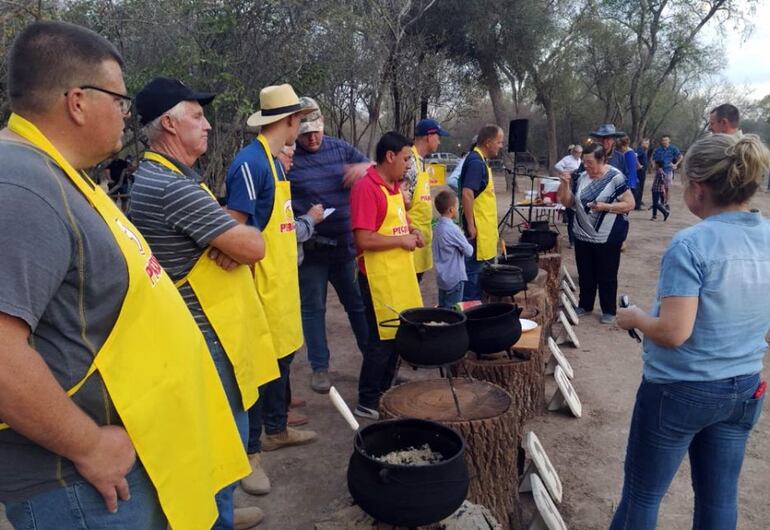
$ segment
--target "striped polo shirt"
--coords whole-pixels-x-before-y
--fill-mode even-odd
[[[236,221],[221,208],[217,202],[200,186],[201,178],[195,171],[171,157],[163,155],[183,173],[177,173],[152,160],[143,159],[134,174],[130,197],[129,217],[145,238],[159,261],[174,282],[187,275],[213,239],[237,225]],[[191,287],[186,283],[178,289],[201,330],[211,330],[210,325]]]

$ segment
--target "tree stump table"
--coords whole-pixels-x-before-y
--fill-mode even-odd
[[[453,380],[459,413],[452,394],[448,379],[423,380],[403,384],[390,389],[381,397],[380,412],[383,418],[411,417],[435,421],[455,429],[464,437],[466,444],[466,461],[471,478],[468,499],[489,509],[504,528],[520,529],[520,513],[518,499],[518,477],[517,450],[519,439],[517,409],[511,395],[498,386],[487,382],[462,378]]]
[[[547,278],[545,284],[545,289],[548,301],[546,310],[548,321],[552,324],[556,319],[558,313],[559,303],[560,285],[562,258],[561,254],[556,252],[541,254],[539,257],[539,267],[547,272]],[[550,334],[550,325],[547,330]]]
[[[463,360],[452,368],[454,374],[461,376],[466,374],[473,378],[493,383],[505,389],[513,399],[514,407],[517,411],[517,431],[521,432],[524,422],[544,412],[545,399],[544,392],[544,366],[542,325],[537,328],[523,334],[513,347],[514,359],[509,358],[506,352],[480,357],[470,351]]]

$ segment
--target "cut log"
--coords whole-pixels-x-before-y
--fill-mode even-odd
[[[531,418],[544,413],[545,402],[544,389],[544,362],[541,347],[534,350],[528,350],[529,359],[525,360],[517,358],[510,359],[505,352],[480,358],[475,353],[469,353],[461,363],[457,365],[456,370],[461,374],[466,372],[473,378],[493,383],[505,389],[513,397],[514,407],[517,411],[519,424],[517,430],[521,432],[523,424]]]
[[[547,272],[547,278],[545,284],[545,288],[548,301],[547,314],[548,319],[552,324],[556,318],[556,312],[559,306],[560,283],[562,259],[561,254],[557,253],[549,253],[545,254],[541,254],[539,258],[539,267]]]
[[[471,478],[468,499],[472,502],[487,507],[504,528],[521,529],[518,495],[518,475],[517,450],[519,438],[517,409],[510,395],[500,387],[487,382],[468,379],[453,379],[460,414],[459,416],[448,379],[409,382],[392,388],[382,396],[380,407],[381,418],[411,417],[436,421],[455,429],[464,436],[466,444],[466,460]]]

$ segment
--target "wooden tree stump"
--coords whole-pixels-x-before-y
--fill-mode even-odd
[[[383,418],[411,417],[436,421],[455,429],[463,435],[466,443],[466,461],[471,478],[468,499],[472,502],[487,507],[504,527],[518,530],[521,526],[518,498],[518,477],[517,450],[519,438],[517,409],[511,395],[498,386],[487,382],[468,379],[453,379],[461,414],[459,416],[447,378],[406,383],[390,389],[381,397],[380,412]]]
[[[523,425],[530,419],[543,413],[545,404],[544,387],[544,370],[543,351],[540,347],[533,351],[528,351],[529,359],[525,360],[517,358],[510,359],[505,352],[481,358],[470,352],[455,370],[461,374],[466,372],[473,378],[493,383],[503,388],[511,395],[518,417],[518,431],[522,432]]]
[[[548,319],[551,323],[555,321],[559,304],[560,282],[562,258],[560,253],[549,253],[545,254],[541,254],[539,258],[539,267],[547,272],[547,277],[545,286],[548,302],[547,307]]]

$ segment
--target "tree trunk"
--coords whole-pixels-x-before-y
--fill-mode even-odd
[[[518,498],[518,470],[517,456],[520,437],[517,405],[508,393],[500,387],[487,382],[464,379],[453,380],[461,412],[459,418],[447,379],[437,379],[411,382],[394,387],[382,396],[380,410],[383,418],[413,417],[435,421],[457,430],[464,438],[466,443],[466,461],[471,479],[468,497],[469,501],[487,507],[504,527],[519,530],[521,526]]]
[[[547,130],[548,155],[547,168],[551,168],[558,160],[558,144],[556,132],[556,118],[553,101],[550,97],[541,98],[542,104],[546,114]]]
[[[488,90],[493,109],[494,114],[497,125],[505,129],[507,125],[506,113],[505,111],[503,94],[498,74],[495,65],[492,61],[485,59],[480,59],[479,64],[481,71],[481,80]]]

